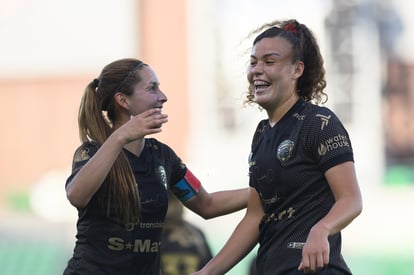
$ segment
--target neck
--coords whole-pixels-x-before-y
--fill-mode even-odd
[[[145,145],[145,138],[140,139],[136,140],[135,140],[125,145],[124,144],[124,149],[128,150],[129,151],[135,155],[138,156],[140,156]]]
[[[278,106],[274,107],[272,110],[268,110],[267,113],[268,113],[269,123],[271,127],[278,123],[278,122],[290,109],[297,101],[299,97],[296,92],[294,93],[293,93],[284,101]]]

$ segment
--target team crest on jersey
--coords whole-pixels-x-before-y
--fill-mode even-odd
[[[164,186],[167,191],[168,188],[166,172],[164,167],[160,165],[158,168],[158,172],[160,179],[161,182]]]
[[[249,167],[251,167],[257,164],[256,163],[256,162],[252,160],[253,155],[253,151],[252,153],[251,151],[248,157],[248,163]]]
[[[277,157],[281,162],[285,162],[289,160],[291,158],[294,146],[294,142],[291,140],[284,140],[284,141],[280,143],[277,149]]]

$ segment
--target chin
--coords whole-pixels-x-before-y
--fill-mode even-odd
[[[254,102],[261,106],[264,104],[266,104],[267,101],[263,98],[257,97],[255,97],[254,100]]]
[[[259,107],[263,109],[268,109],[266,108],[268,104],[269,105],[267,102],[268,101],[261,100],[263,101],[259,100],[255,100],[255,102]]]

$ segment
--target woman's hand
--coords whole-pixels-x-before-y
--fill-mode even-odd
[[[125,144],[133,141],[139,139],[143,138],[147,135],[153,134],[161,132],[161,128],[164,123],[168,122],[168,115],[161,113],[161,109],[157,108],[154,108],[141,113],[135,116],[132,116],[129,120],[116,130],[117,134],[121,136],[125,143]]]
[[[303,271],[305,273],[312,273],[316,272],[320,270],[329,263],[330,245],[329,247],[328,234],[329,234],[328,230],[314,226],[311,230],[302,251],[302,259],[300,264],[298,268],[299,271]]]
[[[312,227],[308,236],[302,252],[302,260],[298,268],[306,273],[318,271],[318,269],[322,268],[329,263],[329,258],[330,250],[328,236],[338,233],[350,223],[353,219],[359,215],[362,210],[362,202],[361,193],[357,182],[355,170],[353,162],[349,161],[335,166],[329,169],[325,174],[326,178],[335,198],[335,202],[328,214]]]

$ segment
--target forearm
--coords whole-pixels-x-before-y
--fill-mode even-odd
[[[342,198],[335,202],[328,214],[317,223],[314,226],[314,228],[321,228],[327,231],[328,235],[332,235],[337,233],[343,229],[353,221],[360,213],[362,209],[362,201],[359,196],[355,195],[354,197],[346,197]]]
[[[248,193],[248,188],[244,188],[242,189],[230,190],[215,192],[211,194],[212,200],[211,205],[214,206],[214,216],[219,216],[231,213],[238,211],[247,207]]]
[[[241,260],[254,248],[257,243],[259,234],[258,227],[260,216],[256,217],[249,217],[245,216],[239,224],[229,239],[224,246],[215,257],[212,258],[200,272],[200,274],[213,275],[224,274],[237,264]]]
[[[194,273],[200,275],[213,275],[224,274],[234,266],[252,250],[257,243],[259,235],[259,224],[263,214],[263,209],[261,205],[259,196],[255,189],[249,187],[248,192],[248,204],[245,216],[238,225],[229,239],[219,253],[212,259],[206,265],[200,272]]]
[[[325,174],[326,178],[335,198],[335,202],[327,214],[312,227],[307,238],[305,245],[302,250],[302,259],[298,267],[299,270],[307,272],[321,268],[329,263],[329,253],[330,249],[328,240],[328,236],[338,233],[350,223],[362,211],[362,200],[358,185],[356,178],[354,167],[352,162],[346,162],[329,169]]]
[[[248,188],[231,190],[221,191],[210,193],[208,193],[202,186],[195,197],[184,203],[190,209],[199,215],[206,219],[208,219],[224,215],[235,212],[247,207],[248,194],[249,194]]]
[[[68,184],[66,188],[67,196],[72,205],[79,207],[83,207],[87,205],[89,201],[100,187],[105,179],[123,147],[123,141],[116,135],[112,135],[107,140],[99,149],[96,153],[80,170]]]
[[[314,227],[319,228],[324,228],[328,233],[330,235],[337,233],[347,226],[353,219],[359,215],[362,210],[362,196],[357,181],[354,166],[352,162],[345,162],[328,170],[325,175],[335,198],[335,202],[327,215],[318,222]]]

